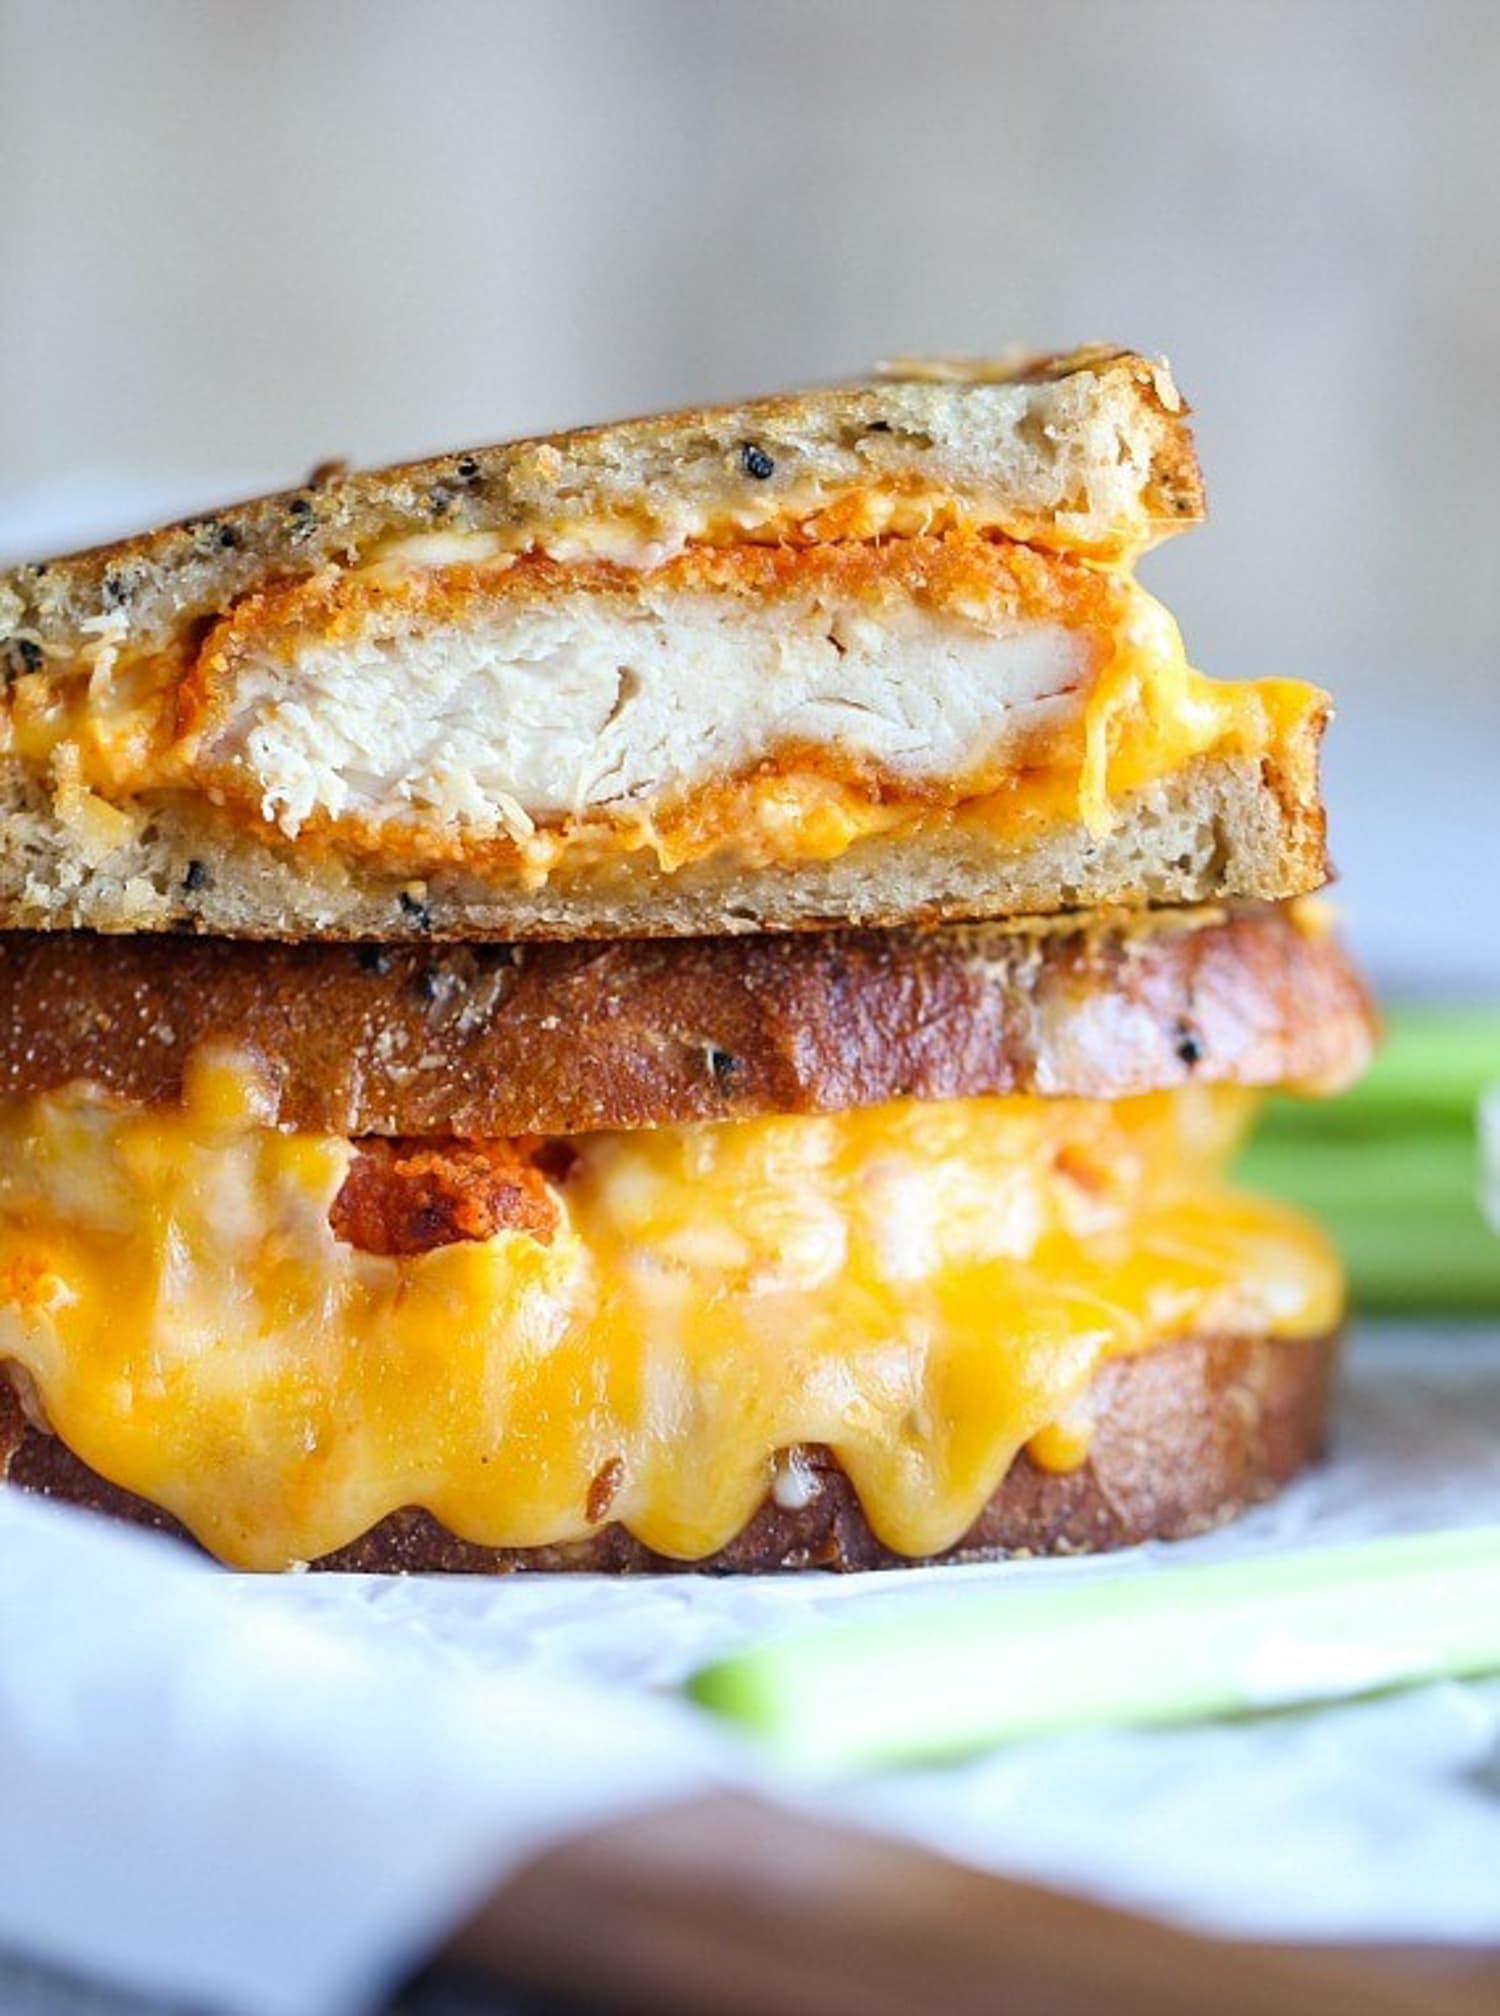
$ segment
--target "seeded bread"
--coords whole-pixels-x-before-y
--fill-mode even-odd
[[[1078,1470],[1045,1472],[1021,1454],[969,1532],[938,1561],[972,1561],[1016,1555],[1087,1553],[1207,1531],[1272,1495],[1323,1452],[1337,1339],[1292,1343],[1245,1337],[1211,1337],[1171,1344],[1106,1364],[1094,1383],[1092,1453]],[[577,1543],[531,1549],[491,1549],[464,1543],[419,1509],[393,1513],[360,1539],[312,1566],[366,1572],[508,1573],[521,1570],[615,1572],[758,1572],[813,1568],[847,1570],[920,1565],[888,1550],[871,1531],[847,1478],[826,1450],[814,1449],[783,1456],[762,1507],[729,1545],[704,1561],[686,1562],[654,1554],[614,1524]],[[58,1439],[29,1422],[9,1384],[0,1376],[0,1477],[21,1488],[181,1535],[168,1515],[105,1481],[77,1460]]]
[[[132,1103],[175,1104],[203,1051],[227,1047],[250,1058],[264,1081],[268,1122],[333,1134],[498,1137],[847,1109],[895,1099],[1026,1093],[1114,1098],[1196,1082],[1336,1089],[1364,1068],[1373,1038],[1369,1005],[1343,949],[1317,913],[1303,907],[1125,916],[1024,927],[984,926],[708,940],[439,947],[268,946],[181,937],[0,936],[0,1098],[47,1093],[81,1080]]]
[[[797,527],[876,499],[946,497],[966,523],[1031,542],[1117,561],[1202,517],[1202,490],[1184,405],[1165,362],[1101,346],[1052,357],[900,363],[865,381],[479,448],[368,473],[333,472],[302,487],[75,556],[0,574],[0,657],[14,673],[30,668],[30,648],[65,655],[78,651],[90,624],[122,613],[143,643],[157,642],[260,585],[347,563],[384,541],[427,533],[496,532],[520,547],[552,548],[604,527],[669,546],[691,536],[777,541]]]

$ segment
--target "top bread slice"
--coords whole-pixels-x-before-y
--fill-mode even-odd
[[[933,512],[1043,547],[1117,563],[1202,520],[1203,491],[1184,403],[1165,361],[1098,346],[1061,355],[1000,360],[902,360],[864,381],[603,425],[351,474],[332,464],[302,488],[231,507],[89,551],[0,573],[0,659],[9,651],[11,674],[29,669],[23,643],[30,637],[51,656],[83,648],[101,619],[124,611],[141,641],[158,646],[195,615],[221,610],[267,581],[302,577],[328,564],[345,566],[383,542],[423,535],[494,534],[517,550],[538,548],[564,558],[798,535],[867,537],[930,522]]]
[[[1286,898],[1316,887],[1325,874],[1315,763],[1323,696],[1285,682],[1217,688],[1188,669],[1171,621],[1128,577],[1140,549],[1201,516],[1201,491],[1183,407],[1163,364],[1098,349],[1009,367],[910,365],[865,384],[590,430],[321,483],[0,579],[0,660],[8,674],[0,763],[0,925],[300,938],[662,935],[1057,912],[1087,905]]]

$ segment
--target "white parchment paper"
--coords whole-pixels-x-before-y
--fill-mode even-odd
[[[1005,1592],[1040,1577],[1150,1575],[1164,1564],[1500,1518],[1500,1328],[1436,1333],[1397,1327],[1363,1334],[1351,1359],[1337,1458],[1318,1475],[1223,1534],[1122,1557],[837,1579],[814,1574],[778,1579],[527,1577],[505,1579],[235,1578],[172,1545],[0,1491],[0,1945],[137,1988],[277,2016],[356,2008],[436,1939],[503,1870],[578,1827],[729,1784],[922,1840],[961,1858],[1075,1887],[1204,1926],[1266,1935],[1500,1942],[1500,1681],[1433,1686],[1346,1706],[1176,1730],[1093,1735],[1029,1744],[944,1770],[890,1772],[835,1786],[793,1782],[673,1695],[674,1684],[705,1657],[819,1615],[893,1609],[910,1616],[961,1591]]]

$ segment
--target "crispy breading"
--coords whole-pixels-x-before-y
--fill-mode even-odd
[[[379,1255],[417,1255],[455,1242],[486,1240],[504,1229],[527,1232],[544,1244],[550,1242],[558,1217],[556,1198],[528,1151],[536,1144],[510,1140],[459,1141],[438,1139],[361,1140],[329,1216],[337,1238],[363,1251]]]

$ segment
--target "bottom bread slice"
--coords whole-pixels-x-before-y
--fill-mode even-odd
[[[1100,1551],[1205,1532],[1268,1498],[1324,1452],[1339,1339],[1333,1335],[1308,1342],[1219,1335],[1183,1340],[1105,1364],[1092,1387],[1093,1432],[1088,1457],[1076,1469],[1054,1472],[1020,1455],[971,1527],[951,1549],[925,1560],[953,1562]],[[311,1564],[319,1569],[395,1573],[556,1571],[760,1573],[811,1567],[842,1571],[923,1565],[886,1547],[873,1533],[849,1481],[827,1449],[786,1451],[763,1504],[733,1541],[703,1560],[679,1560],[653,1552],[616,1524],[568,1544],[523,1549],[478,1547],[456,1537],[425,1512],[411,1507],[386,1517],[359,1539]],[[14,1486],[181,1535],[171,1516],[90,1471],[55,1437],[31,1425],[10,1385],[0,1378],[0,1476]]]
[[[167,799],[132,809],[130,832],[97,863],[82,859],[66,821],[36,780],[0,775],[0,928],[130,933],[181,930],[249,939],[423,941],[590,940],[754,933],[1052,915],[1115,906],[1181,906],[1297,897],[1321,888],[1328,874],[1314,722],[1275,759],[1225,753],[1201,757],[1121,798],[1106,832],[1071,817],[1010,833],[941,810],[899,832],[865,835],[829,860],[754,863],[728,849],[669,870],[646,848],[532,884],[473,862],[431,868],[418,877],[409,863],[389,866],[246,829],[217,807]]]

